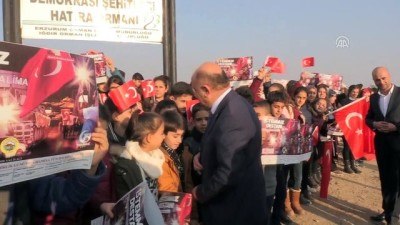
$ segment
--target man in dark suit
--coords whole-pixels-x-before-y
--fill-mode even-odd
[[[201,146],[200,161],[202,168],[202,183],[193,189],[193,196],[202,203],[203,221],[205,225],[262,225],[266,224],[266,194],[261,162],[261,130],[260,123],[251,105],[244,99],[231,90],[229,79],[219,66],[213,63],[205,63],[196,70],[192,77],[192,86],[195,96],[205,105],[211,108],[211,114],[206,132],[203,137]]]
[[[376,86],[377,86],[380,91],[370,96],[370,104],[371,106],[366,117],[366,122],[369,127],[374,130],[376,134],[374,142],[376,152],[376,156],[379,172],[381,184],[381,189],[383,201],[382,206],[384,210],[384,216],[386,221],[390,224],[392,214],[399,189],[400,175],[400,88],[392,84],[390,72],[386,68],[382,67],[376,67],[372,73],[372,77]],[[378,217],[371,217],[372,220]]]

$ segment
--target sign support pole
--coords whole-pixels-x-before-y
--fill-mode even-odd
[[[18,43],[22,43],[21,33],[20,16],[20,0],[3,0],[3,19],[4,23],[3,26],[3,30],[4,40],[8,42]]]

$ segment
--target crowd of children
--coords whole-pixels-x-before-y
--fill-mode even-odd
[[[103,159],[106,170],[94,189],[90,199],[68,210],[68,213],[43,211],[35,213],[45,220],[44,224],[88,224],[90,220],[105,214],[113,218],[112,209],[116,201],[144,180],[156,199],[159,191],[182,192],[191,193],[193,188],[201,183],[201,175],[196,171],[194,159],[200,151],[202,136],[206,131],[210,110],[199,102],[190,109],[191,117],[187,115],[187,104],[195,98],[190,84],[184,82],[170,83],[168,77],[163,75],[153,78],[155,95],[149,98],[144,97],[141,87],[144,77],[139,73],[135,73],[132,78],[138,91],[142,96],[141,101],[122,111],[111,98],[106,97],[104,102],[100,107],[100,116],[107,131],[109,150]],[[297,119],[302,123],[318,126],[322,136],[327,134],[328,128],[334,126],[334,120],[328,113],[353,101],[362,93],[362,87],[358,85],[350,86],[348,95],[338,96],[324,85],[303,87],[298,82],[290,82],[286,87],[277,83],[271,83],[271,74],[262,67],[250,87],[239,87],[236,91],[250,102],[260,119],[267,117]],[[263,165],[266,190],[266,203],[268,212],[269,224],[293,224],[291,217],[296,214],[301,215],[305,212],[300,204],[311,204],[310,190],[318,188],[321,178],[319,160],[321,149],[321,142],[315,147],[310,160],[288,165]],[[113,74],[105,83],[98,84],[98,92],[107,95],[112,90],[120,87],[126,83],[119,70],[113,66],[110,62]],[[343,140],[344,173],[361,173],[346,141]],[[197,224],[202,222],[200,203],[192,202],[191,224]],[[267,137],[263,132],[262,140],[266,141]],[[334,168],[337,159],[332,162]]]

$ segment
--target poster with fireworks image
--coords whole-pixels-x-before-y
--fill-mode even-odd
[[[343,77],[340,75],[335,74],[335,75],[324,74],[320,73],[316,73],[315,78],[316,85],[317,84],[324,84],[328,86],[331,89],[340,93],[342,84]]]
[[[246,57],[232,58],[220,58],[216,60],[216,62],[224,71],[230,80],[232,81],[253,79],[253,73],[252,69],[253,65],[253,58],[250,56]]]
[[[316,85],[315,81],[316,83],[315,77],[315,73],[307,72],[309,71],[305,71],[301,73],[299,81],[302,85],[302,86],[306,87],[310,85],[310,86],[314,86]]]
[[[269,164],[294,164],[309,159],[312,151],[312,135],[313,127],[306,124],[301,124],[299,120],[291,119],[277,119],[269,117],[266,117],[261,120],[262,134],[262,162],[264,165]]]
[[[97,84],[106,83],[108,78],[106,72],[106,66],[105,57],[104,53],[100,52],[90,51],[86,53],[82,53],[81,55],[88,57],[93,58],[95,67],[96,82]]]
[[[94,148],[94,144],[91,140],[91,134],[98,122],[98,102],[95,77],[95,68],[93,59],[86,57],[56,50],[32,47],[23,45],[4,42],[0,42],[0,185],[2,186],[72,169],[86,169],[90,168]]]
[[[319,73],[313,73],[306,71],[305,71],[301,73],[299,81],[302,85],[302,86],[306,86],[310,85],[315,86],[322,84],[326,85],[331,89],[337,92],[340,92],[343,80],[343,76],[335,74],[334,75]]]
[[[164,219],[164,225],[183,225],[190,224],[190,218],[192,206],[192,195],[188,193],[178,192],[160,192],[158,205],[160,209],[162,215]]]
[[[140,225],[154,225],[165,224],[159,208],[157,204],[155,196],[150,190],[148,186],[146,180],[132,189],[127,193],[123,197],[117,201],[112,210],[114,216],[115,217],[111,218],[106,215],[105,216],[101,216],[91,221],[91,225],[133,225],[131,224]]]

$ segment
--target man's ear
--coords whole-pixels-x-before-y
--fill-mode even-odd
[[[170,100],[175,101],[176,100],[174,96],[169,96]]]
[[[203,85],[199,88],[201,89],[203,93],[208,94],[206,95],[210,94],[211,89],[210,86],[209,86],[205,84],[206,85]]]

